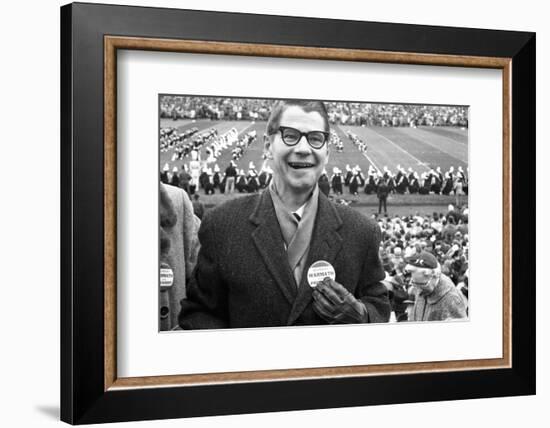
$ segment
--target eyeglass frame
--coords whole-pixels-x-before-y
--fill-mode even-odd
[[[301,140],[305,136],[308,143],[313,149],[318,150],[322,148],[326,143],[327,145],[330,138],[330,132],[315,130],[316,131],[303,132],[295,128],[291,127],[283,126],[279,126],[275,131],[269,135],[274,135],[278,132],[280,132],[281,138],[284,144],[290,147],[296,146]],[[285,129],[290,129],[295,131],[300,134],[300,136],[295,143],[291,144],[287,143],[284,138],[283,133]],[[313,146],[309,140],[308,135],[312,133],[321,133],[325,138],[322,145],[318,147]]]

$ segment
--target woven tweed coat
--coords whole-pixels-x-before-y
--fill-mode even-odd
[[[414,306],[409,321],[440,321],[456,319],[462,319],[467,318],[466,305],[464,299],[461,294],[452,282],[446,275],[442,274],[438,284],[430,295],[424,296],[417,292]]]
[[[180,303],[186,294],[186,281],[191,275],[197,260],[198,246],[198,239],[197,234],[199,229],[200,221],[193,213],[191,202],[186,192],[180,188],[160,183],[160,226],[161,244],[160,263],[166,263],[172,268],[174,277],[172,286],[167,288],[159,287],[159,327],[160,331],[171,330],[178,326],[178,315],[180,311]]]
[[[235,199],[210,210],[203,219],[199,233],[200,249],[196,268],[188,286],[187,298],[182,301],[182,310],[179,318],[180,326],[185,329],[262,327],[271,326],[327,324],[312,308],[312,291],[307,281],[307,270],[312,263],[318,260],[325,260],[335,268],[336,276],[335,280],[340,283],[365,304],[369,314],[369,322],[387,322],[390,314],[390,307],[386,288],[380,281],[385,277],[378,254],[381,233],[376,223],[348,207],[333,204],[320,191],[317,215],[310,243],[310,249],[300,285],[297,288],[287,260],[283,239],[269,191],[258,194]]]

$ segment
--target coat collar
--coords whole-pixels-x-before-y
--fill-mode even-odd
[[[252,232],[252,238],[265,264],[291,306],[295,300],[297,293],[293,276],[289,266],[284,245],[284,241],[269,191],[263,191],[259,197],[256,206],[248,219],[258,227]]]
[[[439,279],[439,281],[437,285],[432,292],[432,293],[427,296],[426,297],[428,304],[432,305],[437,303],[439,301],[454,288],[454,286],[449,278],[448,282],[446,279],[447,277],[442,274]]]

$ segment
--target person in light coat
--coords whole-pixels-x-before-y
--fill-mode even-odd
[[[410,282],[413,288],[414,298],[414,305],[409,315],[409,321],[446,321],[467,318],[466,305],[463,297],[450,278],[441,273],[441,268],[434,255],[426,251],[421,251],[420,253],[414,254],[406,259],[407,264],[404,269],[410,276]]]

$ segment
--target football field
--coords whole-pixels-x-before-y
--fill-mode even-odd
[[[330,177],[335,166],[344,171],[346,165],[354,166],[358,165],[365,174],[371,164],[376,170],[383,170],[385,166],[395,173],[398,165],[406,169],[410,168],[420,174],[440,166],[443,173],[453,166],[456,170],[460,165],[465,171],[468,164],[468,130],[463,128],[441,127],[421,127],[415,128],[393,127],[369,127],[333,125],[332,129],[338,134],[343,143],[343,151],[339,153],[331,146],[327,171]],[[182,120],[161,119],[161,128],[175,127],[180,133],[191,127],[197,127],[200,131],[215,128],[220,136],[235,127],[240,135],[255,130],[258,137],[249,147],[237,163],[239,168],[248,171],[248,164],[252,161],[258,170],[262,166],[263,138],[267,122],[236,121]],[[184,164],[189,162],[190,158],[172,161],[173,149],[160,153],[160,169],[167,163],[171,171],[175,165],[180,170]],[[363,140],[368,146],[366,153],[359,151],[346,134],[349,130]],[[216,162],[223,173],[231,159],[231,147],[221,153]],[[202,161],[207,158],[203,146],[201,156]],[[213,163],[208,166],[213,168]]]

